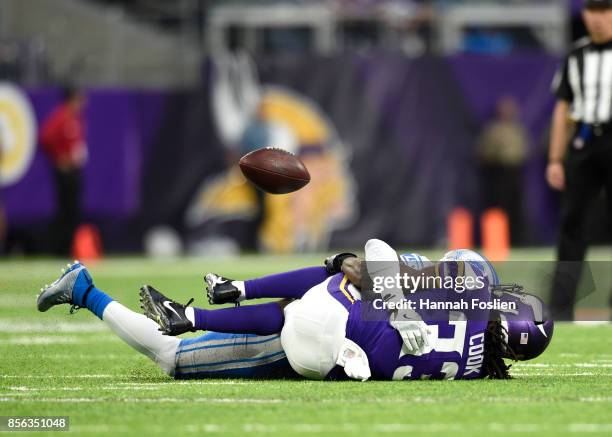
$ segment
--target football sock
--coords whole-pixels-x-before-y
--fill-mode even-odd
[[[245,281],[244,286],[246,299],[269,298],[300,298],[311,288],[327,279],[329,275],[324,267],[311,267],[301,269]]]
[[[77,305],[81,307],[85,307],[95,314],[98,318],[102,319],[102,316],[105,309],[113,300],[111,297],[101,290],[97,288],[92,284],[88,287],[79,287],[75,286],[72,298],[73,304]]]
[[[207,330],[226,333],[246,333],[262,335],[268,335],[280,332],[283,326],[284,320],[284,315],[283,311],[277,303],[271,303],[213,310],[208,310],[197,308],[193,309],[195,317],[194,327],[199,330]]]
[[[238,297],[238,301],[242,301],[248,298],[246,298],[245,282],[243,281],[232,281],[231,284],[235,286],[240,292],[241,294],[239,298]]]
[[[188,320],[195,326],[195,317],[194,308],[192,307],[186,307],[185,310],[185,315]]]
[[[159,330],[159,325],[143,315],[130,310],[116,301],[112,301],[106,305],[101,318],[120,338],[134,349],[148,357],[160,366],[166,374],[173,376],[175,368],[175,356],[180,340],[179,338],[170,336],[163,335]]]

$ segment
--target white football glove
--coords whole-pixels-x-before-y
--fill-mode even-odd
[[[427,324],[423,322],[419,315],[413,311],[408,310],[404,311],[400,311],[392,315],[390,321],[391,326],[399,332],[402,338],[408,352],[415,353],[422,351],[424,348],[429,346]]]
[[[354,342],[348,339],[345,339],[341,347],[336,364],[337,364],[343,367],[346,374],[349,378],[364,381],[368,380],[371,376],[371,372],[369,366],[369,362],[366,353]]]

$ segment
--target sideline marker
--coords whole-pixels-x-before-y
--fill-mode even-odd
[[[448,245],[449,250],[462,249],[472,249],[474,244],[473,235],[473,217],[470,211],[462,207],[457,207],[449,215],[447,223]]]
[[[102,244],[99,230],[96,226],[89,224],[83,224],[78,227],[75,233],[73,242],[72,251],[73,258],[81,260],[99,260],[102,256]]]
[[[499,208],[488,209],[481,217],[482,243],[484,255],[491,261],[504,261],[508,258],[510,250],[510,235],[509,220],[505,211]]]

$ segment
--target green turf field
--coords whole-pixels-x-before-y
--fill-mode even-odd
[[[36,312],[35,299],[39,288],[57,277],[61,263],[53,260],[11,260],[0,262],[0,415],[70,415],[71,431],[81,434],[122,433],[144,434],[265,433],[289,434],[388,433],[417,434],[432,433],[472,435],[479,433],[507,433],[612,435],[612,328],[610,324],[591,326],[558,323],[551,347],[539,359],[513,366],[514,381],[339,382],[216,380],[179,382],[165,376],[148,360],[125,345],[101,322],[85,309],[70,317],[67,306],[56,307],[44,314]],[[242,278],[319,263],[321,256],[280,258],[250,256],[239,261],[112,259],[90,266],[97,285],[130,308],[138,310],[137,290],[144,283],[150,283],[180,300],[196,296],[196,304],[203,305],[201,274],[210,270]],[[542,259],[551,255],[550,251],[531,251],[513,255],[518,258]]]

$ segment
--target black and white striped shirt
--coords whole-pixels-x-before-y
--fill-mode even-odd
[[[595,44],[590,39],[586,38],[577,42],[556,77],[554,87],[557,98],[571,103],[571,110],[572,118],[576,121],[591,124],[602,124],[609,123],[612,119],[612,41],[604,44]]]

